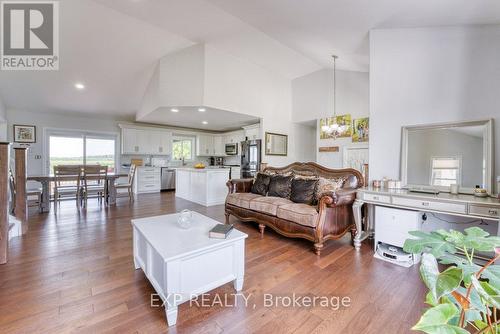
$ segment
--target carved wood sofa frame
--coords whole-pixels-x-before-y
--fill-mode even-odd
[[[353,215],[352,205],[356,197],[356,190],[363,186],[363,175],[355,169],[329,169],[313,162],[303,163],[297,162],[281,168],[271,167],[264,168],[264,172],[281,173],[292,172],[297,175],[313,175],[328,178],[347,177],[343,187],[337,191],[323,195],[318,201],[317,207],[318,213],[316,227],[310,227],[260,212],[229,204],[226,200],[225,209],[226,223],[229,223],[230,214],[243,222],[257,222],[262,236],[266,226],[271,228],[278,233],[287,237],[296,238],[302,238],[313,242],[316,255],[320,255],[326,241],[340,238],[350,231],[352,239],[354,239],[356,231]],[[227,182],[229,193],[246,193],[250,192],[254,179],[234,179]]]

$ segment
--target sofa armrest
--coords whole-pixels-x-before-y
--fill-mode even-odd
[[[338,206],[349,205],[353,204],[356,198],[357,189],[351,188],[344,188],[338,190],[334,192],[326,193],[320,198],[320,203],[322,202],[328,205]]]
[[[228,188],[229,194],[234,193],[249,193],[253,184],[254,180],[253,178],[248,178],[246,179],[233,179],[229,180],[226,184]]]

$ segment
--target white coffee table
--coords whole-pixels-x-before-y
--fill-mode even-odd
[[[142,268],[147,277],[164,303],[168,326],[176,325],[178,305],[189,300],[198,295],[206,292],[232,281],[236,291],[241,291],[244,278],[244,246],[246,234],[234,229],[226,239],[212,239],[208,237],[209,230],[219,222],[193,211],[192,227],[187,230],[180,228],[177,224],[178,214],[166,215],[132,220],[133,228],[133,242],[134,264],[136,269]]]

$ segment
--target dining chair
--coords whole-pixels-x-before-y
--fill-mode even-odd
[[[107,180],[108,166],[94,165],[88,165],[83,167],[83,200],[86,207],[87,201],[89,196],[97,196],[99,203],[102,204],[102,200],[107,198]]]
[[[127,183],[117,183],[114,185],[118,195],[120,189],[127,189],[128,195],[130,201],[134,201],[133,186],[135,176],[136,172],[136,165],[132,164],[129,171],[128,176]]]
[[[82,167],[79,165],[58,165],[54,167],[54,203],[56,208],[58,206],[55,204],[60,204],[60,200],[66,198],[76,198],[77,205],[81,205],[81,200],[82,196],[81,192],[82,188],[81,187]]]
[[[42,188],[28,188],[26,191],[27,204],[29,208],[37,205],[39,212],[42,212],[42,206],[41,208],[42,200]],[[12,170],[9,169],[9,185],[11,200],[9,210],[9,214],[14,215],[15,213],[15,207],[17,191],[15,178],[13,174]]]

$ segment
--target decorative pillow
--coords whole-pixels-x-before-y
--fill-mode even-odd
[[[293,181],[293,176],[273,175],[275,176],[271,176],[271,180],[269,185],[268,196],[280,197],[285,198],[290,198],[292,179]]]
[[[292,180],[291,189],[290,200],[296,203],[302,203],[310,205],[314,204],[315,200],[315,195],[316,187],[318,183],[318,178],[314,179],[309,179],[295,178]]]
[[[264,173],[271,176],[277,175],[286,176],[291,176],[293,175],[293,171],[289,171],[284,173],[277,171],[271,170],[267,170],[262,173]]]
[[[268,191],[269,185],[272,177],[263,173],[257,173],[256,179],[255,180],[252,186],[251,191],[252,193],[262,195],[262,196],[266,196]]]
[[[343,187],[345,181],[346,181],[347,177],[343,176],[341,177],[328,179],[326,178],[320,177],[317,184],[316,191],[316,199],[318,200],[325,194],[334,192]]]

